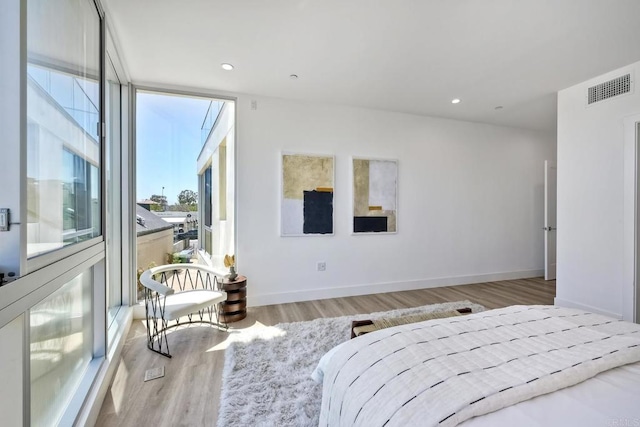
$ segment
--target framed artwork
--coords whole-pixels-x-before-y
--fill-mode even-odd
[[[353,157],[352,161],[353,181],[353,233],[357,234],[364,233],[397,233],[397,187],[398,165],[397,160],[370,159]]]
[[[333,235],[334,225],[333,221],[334,177],[334,156],[283,153],[281,158],[282,180],[281,205],[281,236]]]

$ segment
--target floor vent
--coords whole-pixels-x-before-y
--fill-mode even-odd
[[[628,93],[631,91],[631,74],[627,74],[622,76],[600,84],[588,88],[588,105],[620,95]]]
[[[146,382],[152,380],[164,377],[165,373],[165,369],[164,366],[161,367],[149,369],[145,371],[144,381]]]

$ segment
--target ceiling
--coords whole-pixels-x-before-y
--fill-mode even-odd
[[[640,60],[640,1],[636,0],[322,0],[135,0],[103,0],[117,35],[131,79],[136,83],[171,85],[347,105],[550,131],[556,127],[556,91]],[[219,65],[226,62],[235,65],[234,71],[223,71]],[[451,105],[452,98],[461,98],[461,104]],[[290,74],[298,74],[298,80],[290,79]]]

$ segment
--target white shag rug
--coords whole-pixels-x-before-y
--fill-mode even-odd
[[[323,386],[314,382],[310,376],[320,359],[328,350],[350,338],[352,320],[368,319],[444,311],[468,307],[475,313],[485,310],[483,306],[467,301],[460,301],[391,311],[332,318],[323,318],[304,322],[284,323],[273,326],[248,330],[232,336],[230,345],[226,350],[222,381],[222,388],[217,427],[260,426],[318,426]]]

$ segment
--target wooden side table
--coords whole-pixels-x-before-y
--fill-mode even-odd
[[[246,316],[246,295],[247,277],[238,274],[237,278],[232,281],[225,279],[222,283],[222,288],[227,294],[227,301],[220,303],[220,320],[228,323],[238,321],[244,319]]]

